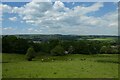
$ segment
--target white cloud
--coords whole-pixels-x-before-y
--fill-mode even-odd
[[[29,28],[28,31],[32,31],[33,29],[34,28]]]
[[[0,16],[0,22],[4,21],[3,20],[1,13]]]
[[[48,30],[48,33],[60,32],[60,33],[64,32],[65,33],[84,33],[99,33],[104,32],[104,30],[109,30],[105,32],[107,35],[110,31],[111,30],[116,30],[118,26],[117,23],[118,23],[117,20],[118,14],[117,16],[117,11],[115,12],[105,13],[107,14],[100,17],[88,16],[86,15],[89,13],[99,11],[103,6],[104,8],[104,3],[94,3],[93,5],[89,6],[80,6],[82,5],[77,6],[72,9],[67,8],[61,1],[57,1],[53,4],[50,2],[37,2],[31,1],[33,2],[28,3],[22,7],[13,7],[12,10],[11,9],[11,7],[7,6],[3,6],[6,7],[6,11],[8,8],[13,13],[17,13],[22,19],[24,21],[28,24],[31,24],[37,26],[41,29],[42,28],[46,30],[46,33]],[[31,28],[27,30],[29,31],[40,32],[41,30]],[[13,19],[11,18],[10,20],[15,20],[15,18]],[[101,30],[101,32],[99,31],[94,31],[97,30]],[[102,30],[103,28],[103,31]]]
[[[39,29],[29,28],[25,31],[28,31],[29,33],[33,32],[31,33],[38,33],[42,31],[43,30]]]
[[[111,12],[103,16],[102,18],[104,21],[104,22],[103,25],[105,22],[106,26],[110,27],[114,27],[118,28],[118,11],[114,11],[116,12]]]
[[[2,34],[9,35],[7,34],[11,35],[9,34],[14,34],[18,33],[17,29],[12,27],[2,27]]]
[[[80,19],[79,15],[82,15],[91,12],[99,10],[102,6],[103,8],[103,3],[96,3],[89,7],[85,7],[79,6],[75,7],[74,10],[70,10],[69,8],[65,7],[63,3],[59,1],[56,1],[53,6],[52,3],[48,2],[50,3],[45,2],[47,3],[41,2],[43,3],[39,2],[31,2],[27,4],[23,7],[19,8],[15,7],[13,10],[13,12],[17,12],[24,18],[22,19],[26,21],[26,23],[36,24],[34,25],[48,26],[52,28],[59,28],[63,26],[63,27],[66,26],[80,25]],[[94,22],[90,24],[95,24],[95,22]],[[22,14],[21,12],[20,10],[22,10]]]
[[[2,11],[2,4],[0,4],[0,14]]]
[[[53,9],[57,11],[62,11],[60,12],[65,11],[69,11],[69,8],[68,8],[63,5],[65,4],[60,1],[55,1],[54,6],[53,4]]]
[[[100,10],[100,8],[104,6],[103,3],[96,3],[91,6],[86,7],[84,6],[80,6],[74,7],[74,12],[78,14],[86,14],[92,12],[94,12]]]
[[[14,30],[14,28],[12,27],[4,27],[1,29],[6,30]]]
[[[5,5],[1,4],[0,5],[0,11],[4,12],[2,13],[8,12],[6,13],[11,13],[12,9],[13,8],[9,6],[4,4]]]
[[[2,30],[2,26],[0,26],[0,32]]]
[[[13,21],[17,21],[17,17],[13,17],[9,18],[9,20]]]

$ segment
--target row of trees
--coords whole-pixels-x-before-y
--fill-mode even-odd
[[[50,40],[46,42],[37,43],[33,43],[33,41],[25,39],[14,37],[16,36],[4,36],[2,39],[2,52],[5,53],[17,53],[26,54],[27,51],[29,47],[30,49],[32,45],[32,49],[33,48],[35,52],[43,52],[47,54],[56,55],[56,56],[59,55],[63,55],[66,53],[64,52],[71,54],[92,54],[107,53],[105,54],[110,53],[118,53],[118,48],[117,48],[111,45],[114,43],[103,41],[96,41],[82,40],[76,41],[60,40],[56,39]]]
[[[14,36],[5,36],[3,37],[2,38],[2,52],[5,53],[21,53],[25,54],[27,49],[28,49],[29,45],[28,40],[20,38],[18,38]]]

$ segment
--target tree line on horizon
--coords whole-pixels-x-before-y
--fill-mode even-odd
[[[100,41],[84,40],[68,40],[52,39],[48,40],[47,42],[35,43],[31,40],[28,39],[18,38],[15,36],[5,36],[3,37],[2,38],[2,53],[11,53],[22,54],[26,54],[29,48],[32,48],[36,53],[39,52],[45,52],[43,53],[55,56],[58,56],[68,54],[117,54],[119,53],[118,48],[118,46],[114,45],[116,44],[110,41]],[[117,45],[117,42],[116,43]]]

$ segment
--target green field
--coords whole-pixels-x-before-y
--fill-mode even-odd
[[[3,75],[2,73],[3,78],[118,78],[118,55],[116,54],[108,54],[90,55],[74,54],[63,56],[51,57],[53,56],[40,56],[36,57],[33,61],[29,61],[25,60],[25,55],[15,54],[8,54],[4,53],[3,56],[3,65],[2,71],[3,69]],[[45,59],[44,63],[43,61],[42,63],[41,59]],[[54,58],[54,62],[53,60]]]
[[[87,39],[87,40],[91,40],[100,41],[114,41],[118,39],[116,38],[95,38],[91,39]]]

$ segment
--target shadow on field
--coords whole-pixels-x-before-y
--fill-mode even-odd
[[[10,63],[6,61],[1,61],[3,62],[0,62],[1,63]]]
[[[96,62],[107,63],[111,63],[120,64],[120,62],[116,61],[106,60],[96,60]]]

